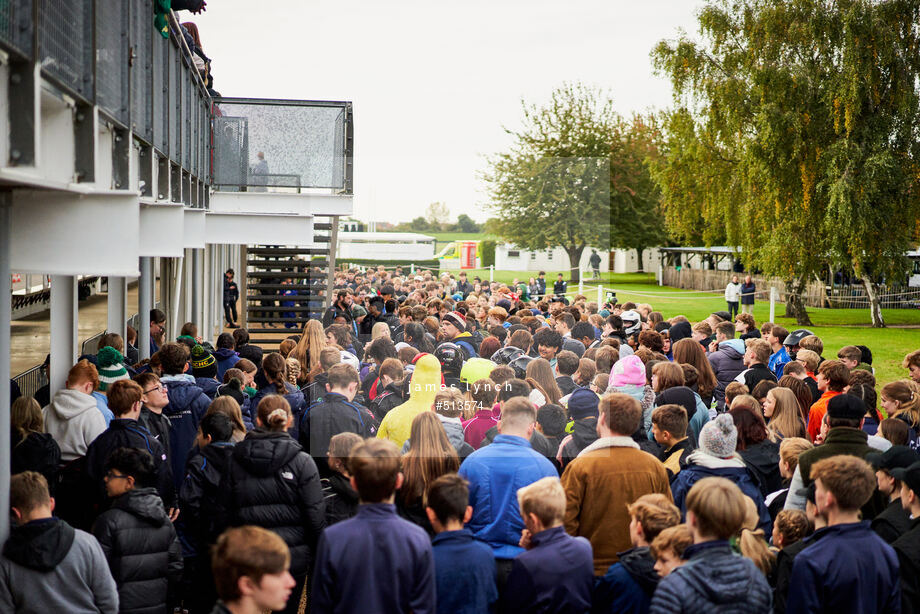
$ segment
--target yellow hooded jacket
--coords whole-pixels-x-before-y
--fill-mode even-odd
[[[410,382],[410,395],[407,401],[388,412],[381,423],[376,437],[392,440],[400,450],[404,443],[410,436],[412,422],[417,415],[424,411],[431,411],[435,397],[441,387],[441,366],[438,360],[432,355],[428,354],[420,358],[416,363]]]

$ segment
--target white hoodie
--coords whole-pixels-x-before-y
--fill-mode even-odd
[[[101,433],[106,430],[105,420],[98,408],[94,397],[76,390],[64,389],[57,392],[51,403],[42,410],[46,433],[51,434],[61,449],[61,460],[67,462],[85,455],[89,444]]]

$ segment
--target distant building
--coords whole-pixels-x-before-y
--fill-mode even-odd
[[[562,247],[534,251],[522,249],[510,243],[501,243],[496,246],[495,268],[499,270],[533,271],[546,270],[564,270],[569,268],[569,256]],[[601,258],[600,271],[622,273],[635,272],[639,270],[636,250],[618,250],[609,251],[597,250]],[[658,259],[657,249],[648,249],[643,252],[644,271],[653,271]],[[592,247],[586,247],[581,256],[580,270],[588,273],[590,278],[591,268],[589,262],[592,251]]]

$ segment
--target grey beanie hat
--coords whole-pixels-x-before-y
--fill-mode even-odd
[[[733,456],[736,450],[737,440],[737,431],[731,415],[727,413],[722,413],[714,420],[705,424],[701,430],[699,437],[699,446],[702,451],[719,458],[729,458]]]

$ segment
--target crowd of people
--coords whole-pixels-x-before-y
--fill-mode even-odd
[[[7,612],[233,612],[670,612],[918,612],[920,602],[920,349],[904,358],[905,380],[876,382],[870,348],[851,344],[832,353],[812,331],[756,322],[751,313],[717,312],[698,322],[642,304],[600,304],[524,282],[509,285],[450,275],[406,275],[381,269],[337,273],[332,306],[274,348],[255,346],[242,326],[204,340],[193,323],[184,323],[176,340],[164,339],[166,314],[150,313],[151,358],[137,362],[134,344],[116,334],[104,334],[97,353],[81,357],[53,397],[16,397],[12,407],[12,530],[0,560],[0,610]]]

